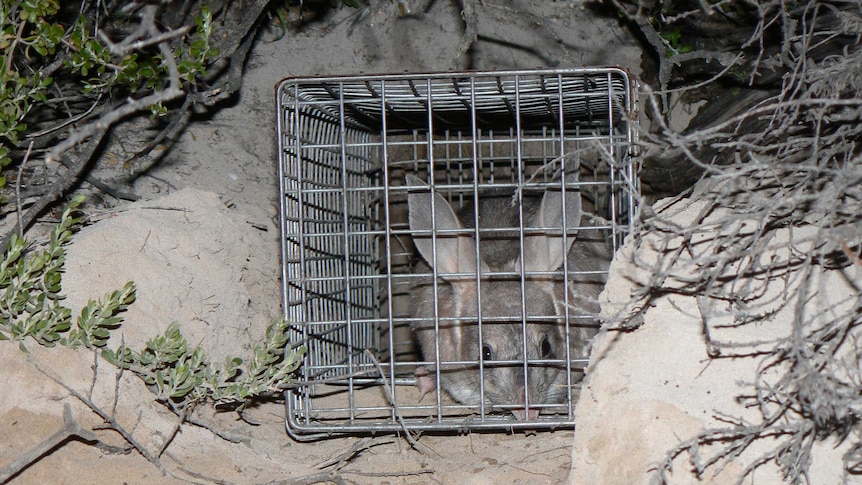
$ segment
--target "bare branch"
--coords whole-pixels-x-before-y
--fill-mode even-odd
[[[476,41],[478,37],[478,15],[476,11],[476,7],[475,0],[459,0],[462,6],[462,10],[461,14],[465,24],[464,32],[453,57],[452,64],[453,68],[461,68],[463,65],[463,57],[469,50]]]
[[[64,426],[55,433],[27,452],[10,464],[0,470],[0,483],[5,483],[12,478],[47,454],[56,447],[65,442],[71,438],[76,438],[89,443],[97,443],[100,441],[94,433],[88,430],[81,428],[73,418],[70,405],[67,402],[64,406]]]
[[[760,413],[756,420],[717,414],[714,419],[731,427],[714,427],[678,444],[653,471],[655,483],[668,483],[674,462],[686,455],[698,479],[719,473],[731,462],[743,463],[739,483],[768,463],[776,465],[788,482],[807,481],[813,443],[822,439],[851,440],[851,449],[845,456],[845,475],[862,469],[859,437],[851,434],[862,420],[862,349],[856,344],[862,336],[862,295],[855,269],[862,265],[862,174],[862,83],[856,67],[862,65],[862,39],[841,26],[862,24],[862,12],[855,4],[808,1],[794,4],[759,1],[741,22],[751,31],[738,33],[742,49],[725,58],[710,48],[659,59],[659,86],[671,80],[681,86],[662,92],[644,91],[655,116],[652,130],[641,137],[644,153],[680,171],[683,166],[704,176],[688,195],[664,204],[664,211],[644,210],[632,240],[631,262],[644,277],[639,279],[630,303],[608,322],[611,329],[629,330],[633,319],[654,301],[669,295],[680,295],[697,309],[691,317],[700,320],[709,358],[756,357],[759,366],[747,379],[737,400]],[[704,4],[660,16],[640,2],[636,11],[620,1],[616,6],[637,26],[656,50],[666,43],[659,28],[670,28],[666,22],[694,22],[719,4]],[[664,114],[666,94],[687,92],[693,85],[719,95],[683,134],[672,129]],[[735,79],[764,82],[761,87],[732,92],[709,85],[729,72],[727,63],[741,70]],[[687,83],[686,65],[705,61],[724,66],[704,82]],[[752,325],[776,329],[767,336],[741,338],[739,330]],[[840,278],[849,290],[836,293],[830,278]],[[751,452],[759,441],[766,452]],[[686,214],[683,223],[674,213]]]

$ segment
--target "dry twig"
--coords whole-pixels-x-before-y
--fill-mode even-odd
[[[655,469],[654,482],[669,483],[675,460],[686,455],[697,478],[719,473],[732,461],[744,460],[739,484],[767,462],[777,465],[788,482],[807,482],[813,444],[822,439],[851,440],[851,449],[844,455],[846,475],[862,468],[862,442],[852,432],[862,420],[862,349],[856,347],[862,327],[862,293],[834,294],[826,280],[837,273],[852,289],[862,286],[855,278],[862,241],[862,99],[862,83],[854,66],[862,66],[862,42],[854,26],[862,24],[862,8],[842,2],[763,2],[737,19],[752,28],[738,49],[749,49],[744,66],[749,82],[769,80],[768,88],[759,96],[712,100],[731,114],[711,117],[708,123],[684,133],[674,132],[663,117],[657,117],[654,131],[643,136],[645,152],[680,159],[705,175],[692,194],[692,204],[681,199],[666,205],[662,213],[645,211],[632,241],[650,246],[632,253],[632,262],[650,276],[638,287],[629,307],[611,323],[621,330],[631,330],[630,319],[656,299],[675,294],[690,297],[696,302],[710,358],[745,357],[758,359],[759,367],[738,399],[761,414],[756,421],[716,414],[715,418],[731,427],[709,429],[677,445]],[[668,83],[686,79],[680,68],[721,54],[717,51],[695,51],[690,55],[677,54],[659,61],[659,93],[646,93],[655,113],[663,113],[667,106]],[[639,27],[649,43],[661,54],[667,43],[656,27],[673,28],[669,23],[705,15],[696,8],[668,14],[661,24],[641,2],[635,11],[620,1],[616,6]],[[736,329],[754,324],[771,328],[778,313],[791,319],[787,328],[776,327],[769,338],[749,340],[734,338]],[[686,223],[675,222],[672,214],[680,208],[690,209]],[[759,454],[749,452],[758,441],[771,449]],[[724,2],[705,4],[708,12],[729,6]],[[683,92],[691,86],[684,84],[673,92]]]
[[[0,483],[5,483],[28,467],[71,438],[77,438],[87,443],[98,444],[101,448],[111,452],[120,453],[124,452],[123,448],[110,447],[102,443],[93,432],[80,427],[72,416],[70,404],[66,403],[64,407],[64,426],[59,430],[10,464],[0,470]]]

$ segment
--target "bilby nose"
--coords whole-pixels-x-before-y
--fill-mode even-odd
[[[523,421],[527,420],[532,421],[537,420],[539,415],[539,409],[533,408],[529,408],[525,406],[524,408],[515,409],[511,410],[513,414],[518,420]],[[525,390],[523,386],[521,386],[516,394],[517,398],[519,404],[524,404],[527,398]],[[530,402],[535,402],[535,398],[532,394],[528,397]]]
[[[527,409],[521,408],[523,409],[513,409],[512,412],[515,417],[520,421],[533,421],[538,419],[539,413],[539,409],[531,408]]]

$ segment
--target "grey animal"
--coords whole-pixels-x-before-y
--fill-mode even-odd
[[[496,190],[479,194],[478,212],[473,212],[471,204],[458,215],[442,195],[425,191],[408,194],[409,225],[420,257],[413,268],[418,280],[412,292],[413,329],[425,360],[434,364],[416,369],[417,383],[423,395],[435,389],[439,371],[440,387],[458,402],[470,405],[484,404],[493,410],[509,409],[519,420],[535,420],[543,406],[563,403],[568,398],[567,385],[577,383],[582,376],[575,370],[569,380],[565,359],[584,357],[584,348],[595,331],[598,293],[602,290],[612,251],[599,231],[581,231],[589,234],[587,241],[575,243],[576,235],[569,231],[564,241],[561,229],[577,227],[582,217],[580,193],[573,187],[566,191],[564,223],[562,192],[548,190],[540,197],[522,197],[520,212],[513,193]],[[558,228],[556,236],[536,230],[525,231],[521,248],[518,227],[522,216],[525,228]],[[566,257],[569,274],[585,271],[567,284],[557,275]],[[428,187],[420,178],[408,174],[407,183],[412,186]],[[565,319],[567,310],[570,323],[567,346]],[[475,238],[475,221],[478,220],[479,244]],[[577,171],[566,182],[577,181]],[[530,363],[525,370],[524,354]]]

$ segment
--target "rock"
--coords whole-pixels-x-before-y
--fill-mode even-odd
[[[767,274],[741,282],[751,292],[749,306],[772,316],[755,325],[721,326],[733,322],[734,310],[727,301],[672,292],[655,298],[643,312],[643,325],[629,332],[605,328],[596,339],[578,408],[570,483],[656,483],[656,468],[673,449],[707,430],[725,430],[733,427],[726,417],[757,423],[763,419],[757,407],[744,406],[737,396],[750,396],[759,370],[768,379],[776,379],[787,370],[777,366],[763,371],[765,355],[747,351],[772,348],[778,340],[790,334],[797,305],[790,299],[802,279],[792,273],[779,278]],[[697,274],[696,258],[703,255],[721,255],[719,232],[709,229],[711,223],[733,214],[727,209],[715,209],[691,236],[688,248],[673,258],[667,257],[682,240],[665,241],[655,234],[645,234],[642,239],[630,238],[615,258],[607,287],[601,297],[603,319],[612,327],[626,320],[642,302],[631,301],[640,286],[660,270],[667,275],[663,288],[681,288]],[[776,439],[756,440],[724,466],[711,466],[697,476],[687,446],[673,459],[670,483],[735,483],[752,461],[776,448]],[[817,322],[817,315],[839,310],[855,302],[855,290],[850,281],[859,281],[860,267],[846,268],[849,274],[817,268],[815,288],[804,312]],[[831,437],[813,444],[811,471],[812,483],[841,483],[842,457],[851,444],[839,444]],[[777,228],[760,256],[763,261],[784,262],[794,253],[811,251],[810,242],[814,227]],[[666,202],[657,204],[657,212],[684,227],[703,211],[705,202],[684,201],[675,204]],[[724,358],[710,358],[704,333],[704,317],[708,321],[713,341],[745,345],[734,357],[723,346]],[[756,484],[784,483],[779,469],[772,460],[754,472]],[[699,448],[698,459],[703,463],[719,449],[714,445]],[[743,221],[731,230],[743,233],[755,225],[753,221]]]
[[[134,204],[77,233],[68,249],[64,286],[70,307],[80,309],[90,298],[99,298],[131,280],[137,285],[137,301],[122,315],[126,321],[116,333],[108,347],[115,348],[123,337],[127,346],[138,349],[173,322],[179,322],[184,335],[192,345],[201,345],[215,362],[221,363],[225,357],[246,355],[253,344],[261,340],[266,326],[279,315],[280,295],[273,294],[280,267],[278,260],[268,260],[272,237],[248,223],[243,216],[228,209],[215,193],[187,188],[162,198]]]

